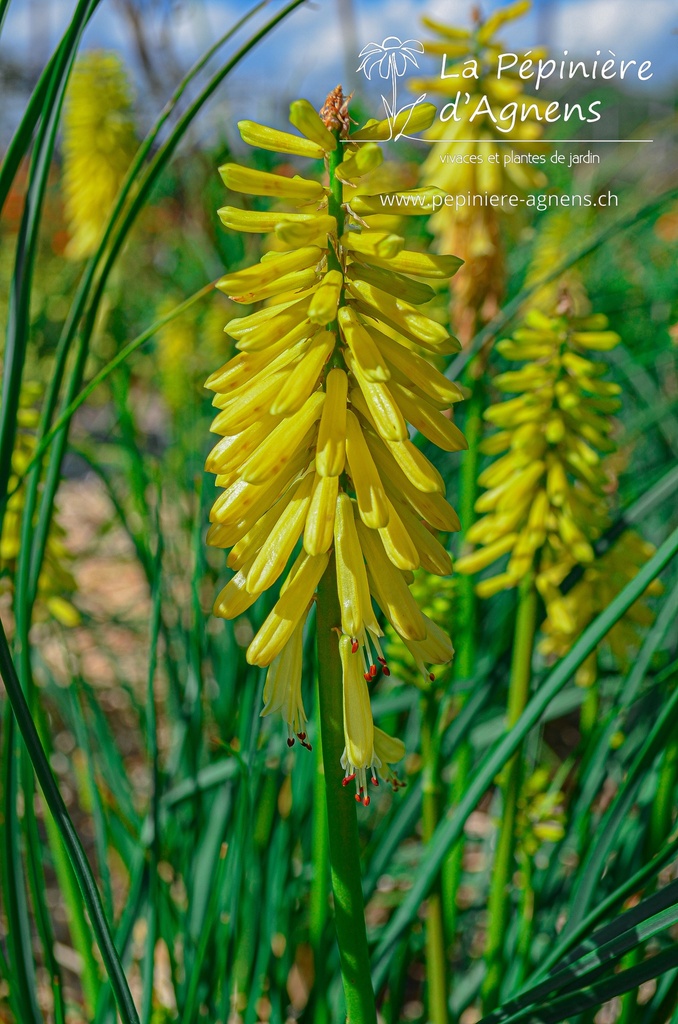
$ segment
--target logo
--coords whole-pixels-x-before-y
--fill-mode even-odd
[[[379,44],[371,41],[359,52],[362,59],[356,71],[363,71],[368,80],[372,80],[372,74],[377,70],[381,79],[391,82],[391,94],[388,100],[385,95],[381,95],[390,129],[389,139],[398,139],[407,135],[406,130],[415,107],[424,101],[427,93],[422,93],[416,100],[399,108],[397,97],[397,80],[407,73],[408,63],[419,69],[416,54],[424,54],[424,47],[421,41],[414,39],[402,40],[395,36],[388,36]]]

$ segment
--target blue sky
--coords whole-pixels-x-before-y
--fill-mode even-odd
[[[387,35],[427,39],[419,22],[424,12],[450,23],[468,24],[472,2],[462,0],[309,0],[269,36],[242,64],[216,99],[237,105],[238,117],[259,117],[280,124],[288,98],[302,94],[318,105],[328,90],[341,81],[348,88],[356,87],[367,106],[381,117],[380,85],[355,75],[359,50],[369,41],[379,42]],[[508,47],[528,47],[546,42],[557,57],[564,48],[582,58],[593,59],[596,49],[613,50],[621,58],[653,61],[654,79],[639,87],[648,94],[657,89],[664,91],[678,80],[678,4],[673,0],[538,0],[529,15],[505,28],[503,35]],[[241,0],[184,0],[162,10],[155,0],[143,0],[146,27],[153,54],[162,68],[164,57],[161,40],[163,29],[182,68],[251,6]],[[44,60],[74,7],[74,0],[12,0],[0,43],[0,53],[34,66]],[[85,46],[118,48],[133,61],[133,50],[127,25],[114,0],[103,0],[86,34]],[[424,59],[421,67],[438,70],[438,60]],[[500,4],[487,0],[481,6],[488,13]],[[274,0],[270,10],[280,9],[280,0]]]

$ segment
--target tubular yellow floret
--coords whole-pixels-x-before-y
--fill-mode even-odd
[[[339,476],[344,470],[345,460],[348,378],[345,372],[338,368],[333,368],[327,375],[325,384],[326,388],[326,396],[319,427],[316,460],[316,470],[322,476]]]
[[[343,493],[338,496],[336,507],[335,536],[335,550],[337,570],[337,584],[341,615],[342,631],[352,637],[357,637],[364,628],[364,619],[366,610],[363,606],[364,596],[367,591],[367,576],[355,522],[352,502],[347,494]]]

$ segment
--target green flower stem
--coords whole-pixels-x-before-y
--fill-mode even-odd
[[[522,772],[522,743],[506,764],[500,784],[503,808],[489,897],[488,912],[489,921],[485,953],[487,970],[482,989],[484,1014],[490,1013],[498,1005],[501,983],[505,968],[503,954],[511,907],[510,888],[514,865],[514,838],[516,815]],[[527,704],[531,675],[531,664],[536,623],[537,597],[533,577],[529,573],[520,584],[509,689],[506,727],[508,731],[516,724]]]
[[[327,1024],[329,1019],[325,977],[325,938],[329,911],[328,890],[329,862],[328,825],[325,804],[325,776],[322,755],[322,740],[319,732],[314,739],[314,751],[316,762],[314,781],[312,851],[313,874],[311,884],[309,915],[309,937],[314,959],[314,971],[313,1016],[314,1024]]]
[[[484,390],[479,380],[474,380],[463,429],[469,446],[461,465],[459,491],[460,496],[459,513],[463,537],[474,522],[479,456],[479,446],[482,436],[483,422]],[[457,649],[454,665],[455,678],[470,681],[473,677],[476,659],[478,601],[471,576],[458,575],[457,580],[459,627],[455,641]],[[442,888],[446,939],[449,946],[454,947],[458,922],[457,897],[462,875],[464,848],[463,837],[451,849],[444,863],[442,873]],[[465,740],[459,745],[453,761],[453,772],[449,796],[450,805],[456,807],[464,795],[472,767],[473,753],[469,742]],[[460,701],[457,714],[461,711],[468,696],[464,695]]]
[[[371,982],[361,879],[356,805],[352,791],[342,787],[340,761],[344,747],[342,671],[338,646],[340,614],[337,592],[335,563],[333,556],[319,584],[317,604],[317,639],[319,715],[328,821],[329,854],[334,904],[334,914],[347,1012],[347,1024],[376,1024],[375,1000]]]
[[[426,915],[426,972],[428,991],[428,1020],[433,1024],[448,1024],[447,973],[442,902],[442,883],[440,875],[429,893]],[[429,843],[440,820],[441,789],[440,776],[440,737],[437,727],[439,696],[433,689],[422,694],[421,707],[421,736],[423,765],[422,784],[422,831],[424,843]]]

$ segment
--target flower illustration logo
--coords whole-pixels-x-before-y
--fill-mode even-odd
[[[406,111],[410,111],[425,98],[425,93],[412,103],[405,105],[399,110],[397,104],[397,79],[405,74],[409,63],[419,68],[416,55],[424,52],[424,46],[419,40],[413,39],[402,41],[398,36],[388,36],[379,44],[371,41],[360,52],[359,57],[362,58],[356,71],[364,71],[366,78],[371,81],[373,72],[377,69],[380,77],[385,80],[390,80],[392,89],[390,102],[382,93],[382,98],[391,129],[391,138],[393,135],[396,117]],[[395,137],[398,138],[404,134],[408,119]]]

